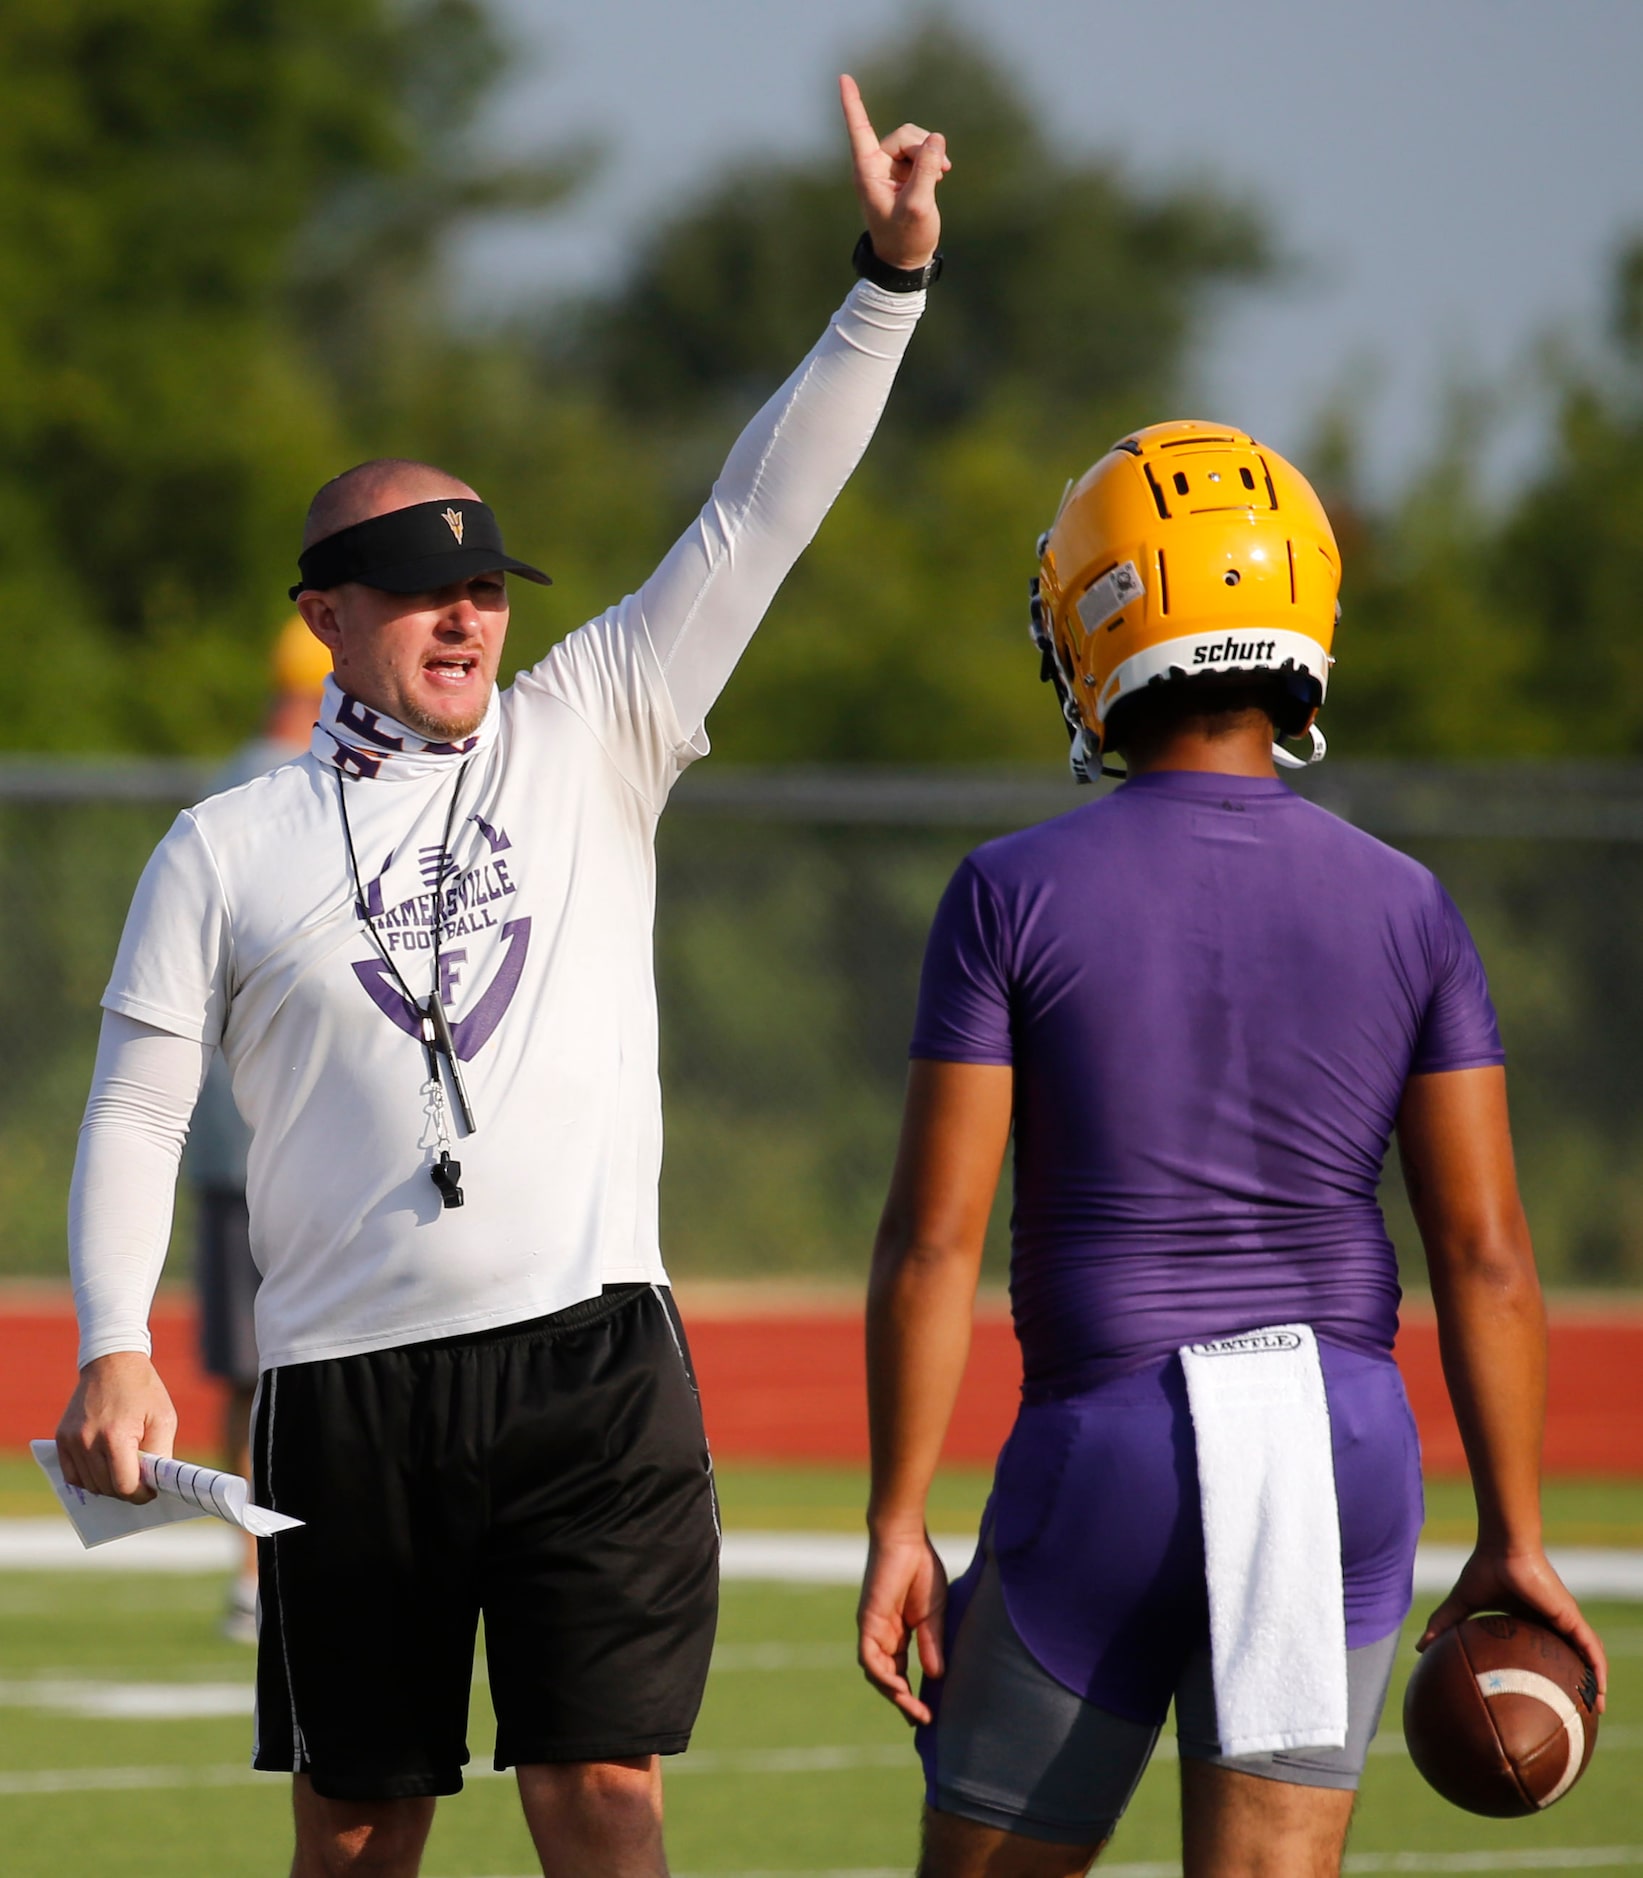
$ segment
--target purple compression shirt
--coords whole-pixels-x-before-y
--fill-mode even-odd
[[[1502,1063],[1504,1057],[1480,959],[1459,913],[1429,871],[1270,780],[1174,770],[1150,773],[1063,817],[979,848],[960,868],[943,899],[928,943],[912,1057],[1014,1066],[1015,1192],[1011,1286],[1029,1401],[1141,1368],[1196,1339],[1297,1320],[1347,1348],[1384,1355],[1393,1345],[1399,1288],[1375,1189],[1407,1077]]]

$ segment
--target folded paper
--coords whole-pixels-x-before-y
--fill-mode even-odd
[[[141,1505],[91,1492],[65,1482],[54,1440],[33,1440],[30,1445],[34,1457],[50,1481],[84,1547],[94,1547],[142,1531],[186,1520],[212,1516],[261,1538],[301,1526],[304,1522],[252,1503],[249,1484],[244,1478],[199,1465],[145,1453],[139,1455],[141,1479],[157,1496]]]

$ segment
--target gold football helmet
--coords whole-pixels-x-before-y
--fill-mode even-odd
[[[270,650],[269,673],[272,687],[277,693],[319,697],[325,678],[332,673],[332,657],[329,649],[312,634],[300,615],[294,615],[282,627]]]
[[[1107,718],[1117,701],[1146,686],[1201,674],[1268,672],[1285,676],[1303,719],[1324,700],[1338,609],[1340,557],[1330,523],[1313,489],[1293,466],[1243,433],[1213,424],[1182,421],[1146,427],[1121,441],[1065,492],[1056,520],[1039,541],[1040,572],[1032,584],[1032,636],[1043,657],[1043,677],[1055,683],[1073,740],[1071,764],[1081,782],[1098,773]],[[1326,748],[1317,727],[1309,725],[1315,762]],[[1278,759],[1296,768],[1304,761],[1277,747]]]

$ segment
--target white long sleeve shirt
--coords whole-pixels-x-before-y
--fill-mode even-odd
[[[210,1048],[220,1046],[253,1136],[248,1181],[254,1255],[263,1273],[256,1323],[264,1368],[400,1345],[532,1318],[596,1294],[606,1282],[665,1281],[656,1216],[662,1138],[652,946],[656,821],[679,774],[708,747],[702,722],[789,568],[812,536],[869,441],[923,302],[859,284],[812,351],[738,439],[703,511],[640,590],[575,632],[496,698],[470,757],[421,758],[403,774],[342,780],[317,732],[314,753],[180,815],[140,881],[103,1004],[107,1016],[76,1168],[69,1230],[84,1362],[112,1350],[148,1348],[146,1319],[168,1236],[177,1156]],[[359,912],[338,803],[344,787],[365,904],[412,993],[432,989],[433,879],[441,879],[441,986],[478,1125],[471,1136],[450,1128],[467,1203],[443,1210],[428,1171],[439,1147],[425,1092],[426,1060],[413,1015]],[[442,840],[460,770],[460,792],[448,851]]]

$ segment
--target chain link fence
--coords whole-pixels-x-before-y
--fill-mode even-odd
[[[954,865],[979,840],[1070,809],[1081,798],[1053,773],[737,770],[705,765],[687,775],[663,824],[657,944],[668,1139],[662,1211],[670,1266],[682,1275],[847,1276],[863,1270],[893,1151],[919,962],[928,919]],[[1643,987],[1634,935],[1643,907],[1643,766],[1436,767],[1330,763],[1300,785],[1317,800],[1434,867],[1471,923],[1488,966],[1507,1046],[1521,1175],[1544,1270],[1554,1285],[1643,1286]],[[97,1004],[137,872],[179,805],[200,795],[211,770],[193,764],[79,763],[0,761],[0,1054],[0,1274],[61,1274],[67,1185],[98,1024]],[[1417,1247],[1393,1167],[1385,1197],[1401,1251]],[[1003,1204],[988,1249],[994,1275],[1004,1272]]]

